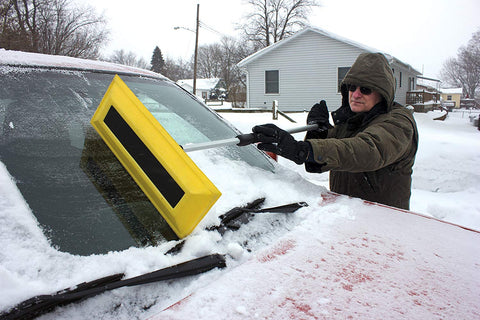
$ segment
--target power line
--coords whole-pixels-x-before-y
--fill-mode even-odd
[[[212,32],[217,34],[221,36],[228,36],[216,30],[212,27],[208,25],[201,21],[200,22],[200,26],[205,29]]]

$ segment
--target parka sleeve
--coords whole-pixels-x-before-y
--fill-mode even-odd
[[[335,135],[335,128],[327,139],[316,139],[308,140],[312,146],[315,161],[322,165],[322,171],[330,171],[328,170],[355,172],[362,172],[375,171],[387,166],[398,161],[407,154],[412,146],[414,138],[415,130],[411,122],[406,115],[398,112],[392,112],[387,116],[380,116],[373,120],[364,130],[349,138],[333,138],[331,134]]]

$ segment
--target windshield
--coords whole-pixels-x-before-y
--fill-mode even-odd
[[[132,246],[154,245],[162,241],[176,238],[161,216],[90,125],[90,120],[113,78],[113,74],[73,71],[7,67],[0,71],[1,86],[0,91],[0,159],[5,165],[53,246],[60,250],[78,254],[104,253],[109,251],[122,250]],[[204,142],[235,137],[238,133],[187,93],[168,81],[141,77],[121,75],[122,79],[152,113],[173,138],[180,144]],[[242,147],[232,146],[225,148],[225,155],[271,171],[272,164],[252,146]]]

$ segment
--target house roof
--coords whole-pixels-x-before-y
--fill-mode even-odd
[[[403,62],[387,53],[343,37],[317,27],[307,27],[290,37],[277,42],[267,47],[260,50],[244,59],[237,64],[239,67],[243,67],[267,53],[279,47],[284,45],[305,33],[310,31],[345,43],[355,47],[359,48],[368,52],[380,52],[386,56],[390,63],[394,62],[400,64],[418,74],[422,74],[421,73],[408,64]]]
[[[461,88],[448,88],[446,89],[441,89],[441,93],[446,94],[463,94],[463,89]]]
[[[425,87],[425,88],[434,90],[438,92],[439,90],[440,92],[440,86],[441,82],[440,80],[423,77],[419,77],[421,76],[417,77],[417,86]]]
[[[196,79],[196,89],[199,90],[210,90],[216,87],[216,86],[221,79],[219,78],[207,78],[205,79]],[[190,87],[193,88],[193,79],[182,79],[177,81],[177,85],[178,84],[183,87],[185,85]]]

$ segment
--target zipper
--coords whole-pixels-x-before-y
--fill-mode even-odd
[[[376,188],[374,186],[371,182],[369,176],[368,177],[367,173],[364,172],[363,175],[365,181],[369,186],[372,190],[374,192],[376,192]]]

